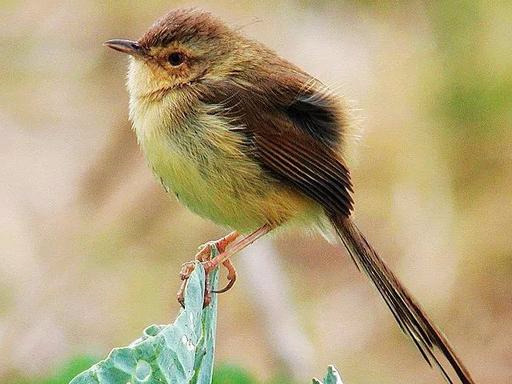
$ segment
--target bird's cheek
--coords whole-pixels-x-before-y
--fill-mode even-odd
[[[152,62],[136,60],[137,59],[131,59],[127,80],[127,86],[130,93],[135,96],[138,96],[150,94],[167,85],[169,80],[165,70]]]
[[[148,73],[148,69],[146,68],[146,64],[140,61],[130,57],[130,61],[127,78],[127,87],[131,95],[138,95],[146,93],[147,89],[146,90],[147,86],[150,81],[150,73]]]

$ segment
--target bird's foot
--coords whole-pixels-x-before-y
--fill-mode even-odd
[[[184,309],[185,301],[184,295],[188,280],[194,270],[197,261],[201,262],[205,271],[205,283],[204,302],[203,307],[209,306],[211,299],[211,293],[223,293],[229,290],[235,283],[237,275],[234,267],[229,259],[224,259],[224,254],[228,245],[235,241],[239,234],[235,231],[216,241],[209,242],[201,246],[199,251],[195,257],[195,261],[188,262],[183,264],[179,275],[182,282],[177,294],[177,300]],[[210,286],[210,282],[208,276],[211,271],[221,263],[228,271],[228,283],[223,289],[212,291]],[[213,246],[217,248],[217,256],[212,259]]]

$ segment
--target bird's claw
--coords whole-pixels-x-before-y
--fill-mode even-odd
[[[236,270],[233,265],[229,259],[226,259],[222,264],[228,271],[227,279],[228,281],[227,285],[223,288],[219,290],[214,290],[211,292],[216,293],[224,293],[231,289],[234,285],[236,281],[237,277],[237,273]]]
[[[180,278],[182,282],[179,289],[177,293],[177,299],[180,304],[182,308],[185,308],[185,299],[184,297],[187,284],[189,278],[192,273],[195,269],[195,262],[191,261],[183,264],[179,274]]]
[[[216,293],[217,294],[226,292],[232,288],[236,281],[237,277],[236,270],[230,260],[228,259],[221,263],[228,271],[227,279],[228,281],[227,285],[223,288],[219,290],[212,290],[211,287],[209,277],[210,272],[215,268],[215,264],[210,263],[210,260],[202,261],[201,263],[205,271],[205,287],[203,308],[207,307],[211,303],[212,293]],[[177,299],[181,306],[185,309],[185,290],[189,279],[196,266],[196,261],[192,261],[183,264],[179,275],[182,282],[177,294]]]
[[[185,300],[184,298],[186,286],[189,278],[196,266],[196,262],[200,262],[203,266],[205,271],[205,280],[204,307],[208,306],[211,301],[211,293],[223,293],[229,290],[235,283],[237,275],[234,267],[229,259],[222,261],[222,265],[228,270],[228,284],[220,290],[211,290],[210,283],[208,277],[209,273],[216,267],[221,259],[215,259],[225,252],[227,246],[234,241],[239,236],[238,232],[233,232],[226,236],[216,241],[210,241],[198,247],[198,252],[195,256],[195,261],[188,262],[183,264],[179,275],[182,282],[177,294],[177,300],[184,309],[185,305]],[[213,247],[217,250],[217,254],[216,258],[212,260],[212,255],[214,252]]]

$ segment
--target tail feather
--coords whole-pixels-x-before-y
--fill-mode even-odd
[[[358,268],[367,274],[376,287],[390,309],[403,332],[410,337],[417,347],[422,355],[430,366],[434,365],[438,367],[448,383],[453,384],[458,381],[454,381],[449,373],[447,363],[451,366],[462,384],[474,384],[469,372],[457,356],[446,338],[430,319],[415,300],[403,286],[398,279],[368,242],[350,218],[343,216],[331,216],[330,219],[338,234]],[[446,361],[436,355],[436,348],[444,355]]]

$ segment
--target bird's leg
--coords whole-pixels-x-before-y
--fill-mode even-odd
[[[228,278],[229,282],[226,287],[218,291],[214,291],[214,293],[223,293],[230,289],[233,285],[236,278],[236,272],[229,258],[233,255],[239,252],[251,244],[258,239],[272,230],[272,226],[266,224],[247,236],[231,245],[231,247],[223,252],[219,253],[215,258],[206,261],[202,264],[207,274],[221,264],[228,270]]]
[[[182,282],[177,293],[177,299],[183,308],[184,306],[184,294],[188,279],[195,268],[195,262],[198,261],[203,263],[211,259],[212,246],[216,247],[219,254],[225,252],[227,246],[236,240],[240,235],[238,231],[234,231],[222,238],[215,241],[209,242],[201,246],[199,252],[195,255],[195,261],[186,263],[181,267],[180,276]],[[233,285],[236,278],[236,272],[229,260],[227,264],[222,263],[228,271],[228,280],[230,280],[228,284],[229,288]],[[212,299],[209,297],[210,291],[208,284],[210,284],[206,275],[205,305]]]
[[[224,237],[215,241],[212,241],[202,245],[198,248],[200,248],[199,252],[195,256],[196,261],[204,262],[210,260],[211,256],[211,247],[214,246],[217,248],[218,253],[222,253],[226,251],[227,246],[234,242],[241,234],[237,231],[233,231]]]

